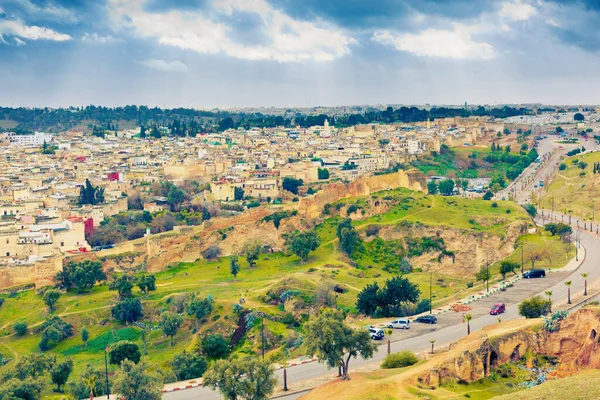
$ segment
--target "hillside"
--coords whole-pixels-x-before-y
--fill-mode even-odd
[[[561,171],[560,167],[549,186],[545,188],[541,191],[541,207],[547,209],[552,209],[554,204],[554,210],[566,214],[571,214],[579,216],[590,221],[593,211],[597,222],[598,218],[597,212],[600,210],[600,205],[593,202],[600,196],[600,173],[594,173],[594,163],[600,163],[600,153],[594,152],[571,157],[567,157],[560,162],[565,165]]]
[[[510,202],[498,202],[495,207],[488,201],[435,196],[399,189],[376,193],[368,197],[349,198],[332,204],[318,220],[315,229],[322,243],[303,263],[297,256],[276,250],[272,245],[283,245],[285,235],[298,228],[307,229],[308,221],[291,213],[279,214],[277,225],[272,214],[256,222],[210,231],[205,236],[197,234],[169,236],[164,240],[175,240],[187,257],[196,261],[164,264],[163,271],[156,273],[156,290],[146,295],[134,289],[133,298],[142,301],[144,319],[129,325],[120,324],[111,315],[111,308],[119,302],[116,292],[109,290],[106,283],[95,286],[89,293],[78,294],[71,290],[61,295],[53,314],[49,313],[42,300],[33,290],[3,293],[4,302],[0,309],[0,353],[8,359],[7,369],[22,355],[37,351],[41,336],[38,329],[48,316],[56,315],[73,326],[73,335],[58,342],[48,353],[72,358],[75,364],[74,376],[78,377],[89,363],[93,367],[103,366],[103,351],[106,345],[119,340],[129,340],[147,349],[146,359],[155,368],[169,371],[172,357],[184,350],[197,351],[208,334],[220,335],[228,341],[234,337],[234,353],[257,354],[261,349],[260,318],[245,318],[251,309],[267,313],[265,324],[265,349],[272,360],[279,360],[285,347],[293,357],[303,355],[301,327],[313,310],[325,306],[338,306],[353,313],[358,293],[366,285],[375,281],[384,284],[385,280],[397,276],[399,263],[406,258],[413,269],[404,275],[424,293],[429,291],[429,271],[435,271],[433,304],[442,304],[482,289],[482,283],[476,283],[473,274],[485,262],[490,261],[495,281],[501,279],[497,272],[498,262],[507,257],[518,257],[513,248],[516,241],[542,241],[545,248],[553,248],[555,239],[548,236],[528,235],[518,238],[531,221],[521,208]],[[241,253],[244,246],[271,237],[274,241],[259,257],[255,267],[250,266],[242,253],[239,258],[241,269],[235,280],[230,273],[228,253]],[[350,257],[340,251],[336,228],[349,214],[353,219],[352,224],[362,243]],[[138,272],[145,269],[144,254],[124,253],[103,258],[105,265],[117,271]],[[174,347],[170,346],[158,323],[160,314],[166,310],[183,313],[185,321],[175,336]],[[214,300],[213,311],[200,321],[184,313],[191,292]],[[204,259],[201,254],[210,245],[222,247],[223,255],[215,260]],[[19,321],[28,324],[29,332],[21,337],[16,336],[13,328]],[[559,267],[567,261],[553,256],[546,266]],[[82,341],[81,333],[85,326],[91,337],[86,347]],[[152,326],[144,346],[141,326]],[[379,228],[377,235],[367,236],[374,225]],[[178,253],[169,251],[165,256],[171,257]],[[157,247],[161,253],[164,243]],[[425,244],[436,243],[434,247]]]

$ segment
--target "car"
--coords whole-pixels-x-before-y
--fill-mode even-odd
[[[536,278],[544,278],[546,273],[545,274],[545,270],[541,269],[533,269],[528,271],[527,271],[523,274],[523,278],[527,279]]]
[[[379,328],[369,328],[369,333],[372,340],[381,340],[384,338],[385,334],[383,330]]]
[[[490,310],[490,315],[498,315],[505,312],[505,304],[503,303],[498,303],[494,305],[493,305],[491,309]]]
[[[408,319],[402,318],[403,319],[398,319],[391,321],[386,326],[390,329],[410,329],[410,322]]]
[[[437,323],[437,319],[435,316],[431,315],[423,315],[416,318],[416,322],[422,323],[435,324]]]

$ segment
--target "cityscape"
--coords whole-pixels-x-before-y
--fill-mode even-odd
[[[8,0],[0,3],[0,262],[0,399],[250,400],[273,399],[596,399],[600,397],[600,225],[596,201],[600,192],[600,103],[595,103],[597,48],[593,46],[600,9],[594,2],[530,1],[353,1],[328,3],[267,0],[210,0],[206,1],[104,0],[99,2]],[[544,66],[550,53],[571,58],[575,63]]]

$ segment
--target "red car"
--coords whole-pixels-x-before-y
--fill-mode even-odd
[[[498,303],[493,306],[490,311],[490,315],[498,315],[505,312],[505,304],[503,303]]]

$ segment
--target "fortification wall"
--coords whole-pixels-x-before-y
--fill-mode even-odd
[[[367,196],[374,192],[402,187],[418,191],[423,191],[426,186],[426,179],[422,172],[415,170],[401,171],[383,175],[376,175],[361,177],[349,183],[336,182],[329,185],[311,197],[302,198],[299,203],[298,210],[299,214],[309,218],[315,218],[319,216],[322,210],[325,205],[347,197]]]

